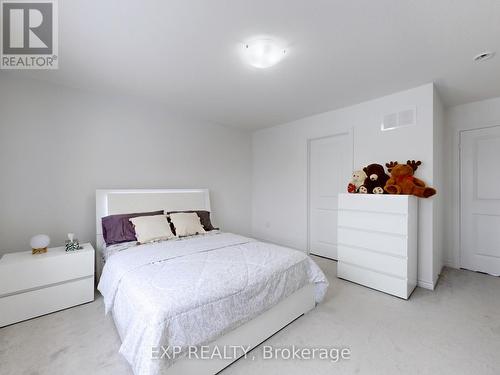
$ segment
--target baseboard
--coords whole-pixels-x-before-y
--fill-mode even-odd
[[[443,270],[444,267],[447,266],[446,262],[443,262],[443,266],[436,276],[435,281],[434,279],[433,283],[426,281],[422,280],[418,280],[417,285],[417,286],[430,290],[434,290],[436,287]]]
[[[430,290],[434,290],[435,286],[432,282],[431,282],[420,280],[417,281],[417,286],[422,288]]]

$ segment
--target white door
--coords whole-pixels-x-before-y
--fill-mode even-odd
[[[460,137],[461,187],[461,268],[488,273],[496,276],[500,275],[500,126],[489,128],[462,132]]]
[[[345,192],[352,169],[352,144],[350,135],[346,133],[325,138],[310,140],[309,147],[309,253],[337,260],[337,225],[338,193]]]

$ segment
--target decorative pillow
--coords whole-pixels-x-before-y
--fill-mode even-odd
[[[188,211],[175,211],[165,212],[166,216],[175,213],[195,213],[199,216],[201,224],[203,227],[205,231],[211,231],[217,229],[215,228],[214,228],[211,222],[210,215],[210,211],[200,210],[196,211],[192,210]],[[172,229],[175,235],[175,227],[174,229],[172,225]]]
[[[201,224],[200,217],[194,212],[189,213],[173,213],[169,215],[171,222],[175,229],[177,236],[186,236],[198,234],[205,233],[205,230]]]
[[[166,216],[162,215],[148,216],[137,217],[129,219],[134,226],[135,231],[138,242],[142,244],[156,241],[169,239],[175,237],[170,228],[170,224],[168,222]]]
[[[163,214],[163,211],[155,211],[153,212],[136,213],[126,214],[111,215],[102,218],[102,227],[104,240],[107,246],[125,242],[137,241],[133,225],[128,219],[141,216],[151,216]]]

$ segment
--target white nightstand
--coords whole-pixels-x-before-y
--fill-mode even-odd
[[[72,252],[65,252],[65,247],[51,248],[44,254],[32,255],[31,251],[6,254],[0,259],[0,327],[63,309],[95,300],[94,299],[94,269],[95,259],[94,250],[91,244],[82,244],[83,249]]]

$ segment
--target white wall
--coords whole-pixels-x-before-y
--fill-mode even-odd
[[[434,224],[433,235],[434,248],[433,271],[434,283],[435,285],[443,267],[445,228],[444,223],[445,211],[444,201],[448,190],[448,186],[446,177],[445,154],[444,146],[445,138],[445,109],[437,91],[434,88],[434,125],[433,148],[433,160],[434,164],[433,173],[433,186],[438,190],[438,194],[433,199],[433,226]]]
[[[129,98],[98,95],[32,81],[2,77],[0,84],[0,253],[29,249],[29,239],[35,233],[48,233],[54,245],[63,244],[66,232],[75,232],[82,241],[95,241],[95,189],[103,188],[210,188],[214,221],[225,230],[246,234],[250,232],[251,137],[249,133],[198,121],[172,116],[158,104],[148,104]]]
[[[434,88],[432,83],[420,87],[342,109],[321,114],[271,128],[258,131],[253,134],[253,175],[252,230],[255,237],[303,250],[307,250],[307,139],[326,136],[353,129],[354,157],[353,163],[355,170],[374,161],[383,164],[392,160],[403,162],[409,159],[420,159],[423,163],[416,174],[429,184],[433,185],[434,173],[433,146],[434,128]],[[435,278],[434,273],[438,267],[434,267],[434,241],[433,206],[434,198],[420,201],[419,232],[419,285],[432,289]],[[417,105],[417,125],[386,132],[380,132],[380,124],[383,113],[391,112],[409,105]]]
[[[446,109],[446,139],[445,148],[447,159],[446,167],[449,172],[447,176],[450,188],[446,203],[446,214],[445,221],[446,225],[445,234],[446,232],[444,262],[445,264],[455,268],[460,268],[459,241],[459,211],[460,203],[459,188],[460,184],[459,175],[459,143],[461,131],[494,126],[500,126],[500,97],[491,99],[462,105]]]

